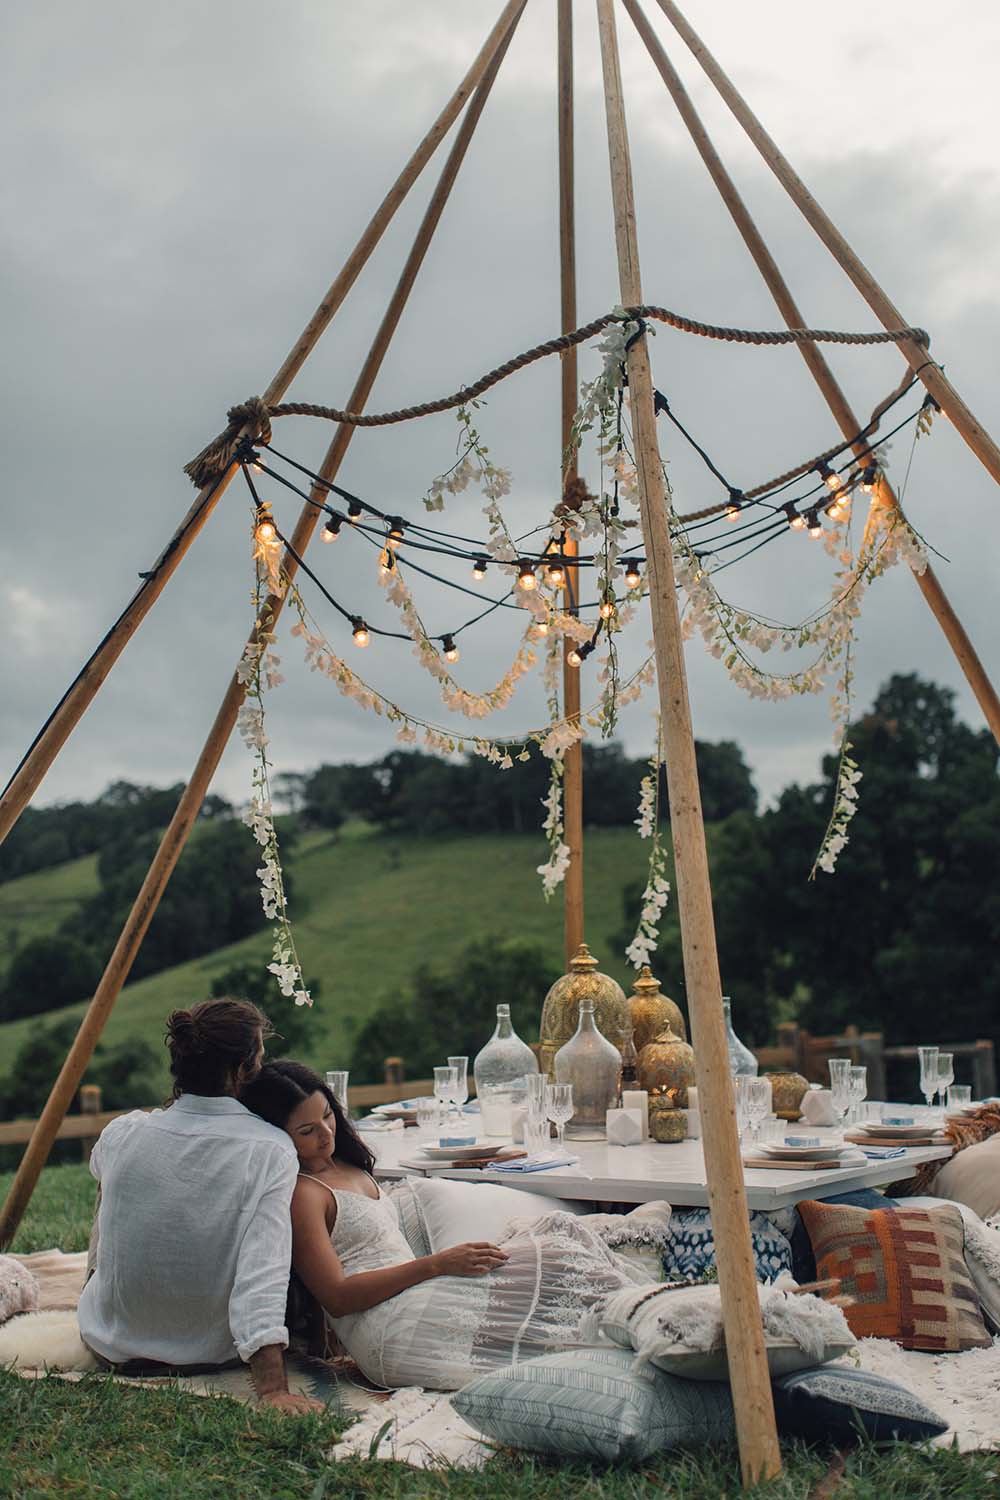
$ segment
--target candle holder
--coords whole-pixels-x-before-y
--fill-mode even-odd
[[[649,1098],[649,1130],[650,1138],[658,1143],[667,1144],[679,1143],[687,1137],[687,1120],[684,1111],[672,1105],[666,1095],[653,1093]]]

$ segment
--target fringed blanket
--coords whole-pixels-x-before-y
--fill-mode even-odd
[[[948,1140],[954,1147],[956,1153],[970,1146],[978,1144],[1000,1131],[1000,1104],[991,1103],[980,1106],[975,1113],[964,1118],[946,1121],[943,1130]],[[946,1160],[924,1163],[912,1178],[893,1184],[884,1190],[891,1197],[904,1197],[931,1193],[931,1185],[940,1170],[946,1165]]]

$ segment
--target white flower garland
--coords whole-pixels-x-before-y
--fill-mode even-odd
[[[553,753],[550,759],[550,782],[548,794],[542,801],[547,813],[542,825],[549,847],[549,859],[535,869],[542,878],[543,892],[546,903],[564,880],[570,864],[571,850],[564,840],[563,794],[564,790],[564,748]],[[562,657],[561,640],[550,640],[545,660],[544,677],[552,723],[558,722],[560,705],[559,680]]]
[[[626,951],[627,960],[637,969],[650,962],[658,941],[661,916],[669,900],[670,884],[666,877],[667,858],[661,842],[659,815],[660,768],[663,760],[662,733],[658,722],[656,750],[649,762],[649,773],[641,780],[638,813],[635,823],[642,839],[651,838],[652,842],[648,864],[647,883],[642,895],[639,922],[634,936]]]

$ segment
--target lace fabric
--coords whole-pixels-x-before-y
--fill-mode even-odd
[[[580,1344],[579,1329],[584,1316],[610,1293],[644,1282],[644,1273],[609,1249],[586,1225],[587,1221],[560,1211],[530,1223],[514,1220],[501,1242],[510,1259],[486,1277],[436,1277],[406,1290],[371,1309],[332,1320],[339,1338],[369,1380],[386,1387],[418,1386],[437,1390],[456,1390],[479,1374]],[[394,1266],[415,1259],[402,1234],[391,1202],[335,1190],[338,1212],[331,1240],[347,1275]]]

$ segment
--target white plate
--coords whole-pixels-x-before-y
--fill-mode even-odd
[[[432,1096],[422,1096],[418,1099],[413,1099],[375,1106],[372,1110],[373,1114],[392,1117],[397,1115],[415,1112],[418,1103],[432,1100]]]
[[[843,1149],[843,1145],[831,1146],[790,1146],[775,1142],[761,1143],[756,1150],[777,1160],[782,1159],[830,1160],[839,1157]]]
[[[471,1145],[446,1147],[427,1145],[420,1147],[421,1152],[432,1159],[437,1160],[492,1157],[506,1149],[505,1145],[489,1145],[485,1143],[478,1143]]]
[[[933,1124],[905,1126],[893,1126],[864,1122],[856,1128],[861,1132],[872,1137],[903,1140],[913,1137],[922,1137],[935,1135],[940,1128]]]

